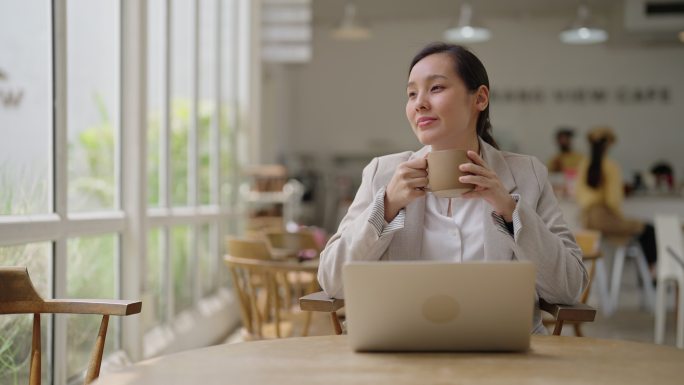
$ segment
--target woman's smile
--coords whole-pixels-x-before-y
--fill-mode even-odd
[[[416,126],[419,128],[426,128],[439,120],[435,117],[421,117],[417,119]]]

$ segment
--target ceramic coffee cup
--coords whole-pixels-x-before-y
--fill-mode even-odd
[[[444,198],[453,198],[458,197],[474,188],[473,184],[461,183],[459,177],[468,174],[460,171],[459,166],[464,163],[470,163],[470,159],[467,156],[467,151],[458,149],[431,151],[427,156],[428,186],[427,190],[433,192],[436,196]]]

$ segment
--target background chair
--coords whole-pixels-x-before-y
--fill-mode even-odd
[[[678,348],[684,348],[684,297],[681,293],[684,283],[684,250],[681,221],[678,217],[671,215],[655,215],[655,228],[658,254],[657,269],[657,286],[655,310],[655,319],[654,342],[661,345],[664,341],[667,307],[667,290],[669,285],[674,282],[678,293],[675,297],[676,321],[676,344]]]
[[[272,256],[266,243],[260,240],[249,239],[227,238],[227,245],[228,254],[224,259],[230,271],[233,285],[236,291],[240,305],[243,327],[248,339],[260,339],[266,336],[279,338],[284,334],[288,334],[292,329],[288,326],[288,332],[281,331],[282,326],[280,322],[280,310],[276,307],[271,313],[271,301],[277,301],[278,296],[274,295],[275,287],[275,281],[267,263],[260,262],[271,260]],[[267,323],[272,318],[275,322]],[[264,331],[265,325],[268,331]]]
[[[585,304],[569,305],[551,304],[541,299],[540,302],[540,308],[553,316],[555,321],[554,335],[560,335],[564,322],[593,322],[596,313],[595,309]],[[321,291],[301,297],[299,302],[302,310],[310,311],[325,312],[330,313],[333,327],[335,334],[342,334],[343,330],[338,317],[337,312],[344,307],[344,299],[331,298]]]
[[[100,370],[109,319],[109,315],[126,316],[140,313],[142,305],[141,301],[108,300],[72,299],[65,300],[57,299],[44,300],[36,291],[30,279],[27,269],[23,267],[0,267],[0,314],[34,314],[29,385],[40,385],[41,379],[41,338],[40,317],[41,313],[92,314],[98,314],[103,316],[93,351],[89,362],[84,384],[89,384],[98,378]]]
[[[576,241],[582,252],[583,263],[590,265],[588,270],[589,281],[587,286],[581,296],[579,304],[586,304],[593,286],[597,286],[599,293],[601,302],[601,306],[611,306],[609,293],[607,288],[606,271],[604,266],[600,247],[601,243],[601,234],[599,231],[583,229],[575,232],[574,234]],[[583,336],[581,329],[581,325],[583,316],[579,315],[569,315],[562,314],[556,315],[551,319],[544,317],[543,322],[545,326],[551,325],[555,325],[554,330],[555,335],[555,328],[559,328],[558,334],[564,325],[558,325],[558,319],[563,323],[572,323],[576,336]],[[546,307],[541,309],[552,315],[555,312],[573,312],[575,308],[561,305],[553,305],[544,301],[539,305]],[[594,321],[592,316],[589,321]]]
[[[299,267],[297,261],[274,259],[266,242],[262,240],[234,238],[230,237],[227,241],[228,254],[224,259],[230,271],[232,279],[239,301],[244,330],[248,339],[279,338],[291,335],[293,331],[291,301],[291,288],[285,277],[289,272],[306,271],[312,268]],[[306,312],[301,335],[307,335],[311,320],[311,312]]]
[[[312,257],[317,257],[321,250],[321,245],[318,244],[312,233],[307,231],[289,232],[283,231],[269,230],[264,232],[265,237],[271,246],[273,248],[277,249],[288,250],[296,254],[301,252],[310,251],[314,252],[317,255],[312,255]]]
[[[652,283],[647,261],[642,249],[636,238],[632,237],[618,237],[606,236],[604,240],[615,250],[613,260],[611,278],[610,297],[611,295],[610,307],[606,309],[609,316],[616,311],[619,304],[619,297],[624,265],[626,258],[633,258],[636,263],[637,269],[642,285],[642,299],[648,310],[652,310],[655,302],[655,292]]]
[[[585,304],[587,303],[592,287],[596,287],[598,291],[602,307],[611,305],[608,289],[607,275],[604,261],[601,250],[601,232],[587,229],[575,232],[576,241],[582,252],[585,265],[589,264],[589,283],[580,300],[580,303]],[[580,323],[575,323],[574,328],[577,336],[582,336]]]
[[[283,258],[287,257],[303,259],[313,259],[318,258],[324,245],[318,243],[312,232],[304,230],[293,232],[270,230],[264,232],[264,237],[270,246],[270,250],[273,256],[277,258]],[[286,304],[289,306],[295,305],[293,297],[295,300],[306,293],[318,290],[316,278],[314,274],[293,271],[284,273],[282,277],[284,284],[289,286],[286,291]]]

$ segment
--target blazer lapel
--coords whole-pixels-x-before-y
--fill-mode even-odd
[[[513,193],[517,188],[513,175],[501,151],[498,150],[484,141],[480,140],[480,144],[482,151],[483,159],[497,175],[506,189],[507,189],[509,193]]]
[[[422,250],[422,244],[424,228],[423,227],[424,222],[426,201],[425,196],[416,199],[405,207],[405,215],[404,228],[395,234],[389,248],[389,259],[394,260],[413,260],[420,259]],[[412,154],[407,160],[417,159],[425,156],[429,152],[430,146],[425,146],[418,151]]]
[[[511,260],[513,255],[513,251],[494,222],[491,209],[488,204],[486,209],[483,214],[484,243],[485,260]],[[518,190],[511,171],[501,152],[485,142],[480,140],[483,158],[488,165],[497,175],[502,183],[509,193],[513,193]]]
[[[405,208],[406,214],[404,228],[395,234],[388,251],[390,260],[412,260],[420,258],[422,250],[423,226],[424,222],[426,201],[425,197],[419,197]],[[487,210],[483,213],[484,229],[484,242],[485,260],[512,260],[513,252],[509,245],[504,240],[500,231],[495,225],[491,216],[491,210],[487,204]],[[509,193],[514,193],[517,189],[512,173],[501,152],[485,142],[480,140],[484,160],[497,175]],[[412,154],[407,160],[422,157],[429,152],[429,146],[425,146],[420,150]]]

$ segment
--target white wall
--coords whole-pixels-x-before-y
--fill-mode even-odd
[[[558,42],[557,33],[569,22],[564,19],[531,20],[489,19],[485,23],[493,29],[493,40],[472,47],[487,67],[493,89],[539,89],[550,95],[557,89],[600,88],[612,93],[623,87],[669,87],[670,103],[620,104],[612,95],[601,105],[590,103],[558,103],[552,97],[535,104],[493,102],[491,108],[495,136],[505,148],[532,154],[545,161],[553,152],[553,134],[558,125],[572,125],[580,130],[575,146],[586,151],[583,132],[597,124],[610,124],[618,133],[618,142],[611,153],[624,167],[625,177],[631,179],[631,170],[645,169],[659,159],[666,159],[673,163],[680,179],[684,174],[684,47],[631,47],[622,45],[570,46]],[[284,68],[280,75],[288,77],[288,81],[272,79],[266,81],[289,90],[279,89],[278,94],[283,96],[264,105],[264,114],[273,114],[264,128],[264,134],[288,139],[270,143],[270,151],[278,156],[303,152],[316,154],[322,159],[332,154],[353,153],[380,153],[419,147],[404,116],[405,86],[409,61],[424,44],[441,38],[441,33],[449,23],[448,19],[373,23],[373,39],[365,42],[339,42],[331,39],[326,28],[316,27],[314,31],[314,53],[312,63]]]

